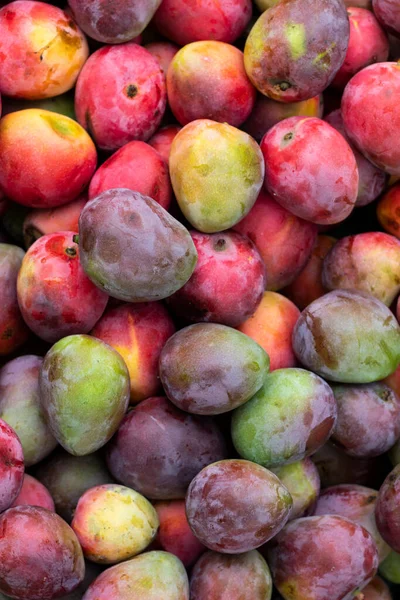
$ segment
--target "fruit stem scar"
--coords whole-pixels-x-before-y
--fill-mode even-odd
[[[126,89],[126,96],[127,94],[128,98],[132,98],[136,96],[138,92],[138,90],[137,86],[133,84],[129,84]]]

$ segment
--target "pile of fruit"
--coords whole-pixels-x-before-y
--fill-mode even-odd
[[[47,2],[19,0],[0,3],[0,566],[0,600],[365,600],[399,599],[400,558],[400,0],[168,0],[75,0]]]

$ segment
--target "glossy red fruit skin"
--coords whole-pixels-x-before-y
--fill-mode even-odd
[[[14,430],[2,419],[0,419],[0,513],[9,508],[19,493],[23,484],[24,470],[24,462],[22,446],[18,437]]]
[[[45,486],[29,474],[25,473],[21,489],[17,497],[10,507],[14,507],[22,505],[37,506],[44,508],[53,512],[55,512],[55,507],[54,502],[49,492]]]
[[[375,512],[376,520],[379,532],[388,545],[396,552],[400,553],[400,465],[397,465],[386,478],[379,491]]]
[[[40,238],[33,244],[25,255],[17,281],[18,302],[24,318],[31,330],[44,340],[53,343],[65,336],[81,333],[88,333],[101,316],[108,301],[108,296],[94,285],[85,274],[79,261],[79,247],[74,240],[74,232],[58,232]]]

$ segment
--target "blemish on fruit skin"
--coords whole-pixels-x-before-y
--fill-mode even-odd
[[[297,60],[305,55],[307,51],[307,41],[304,24],[300,23],[289,23],[284,27],[285,34],[289,47],[292,59]]]
[[[127,86],[126,90],[126,94],[128,98],[134,98],[138,93],[138,89],[136,85],[132,84],[131,84]]]

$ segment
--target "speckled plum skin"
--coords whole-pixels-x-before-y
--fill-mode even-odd
[[[23,450],[25,467],[29,467],[37,463],[47,456],[56,447],[57,442],[51,433],[46,423],[43,411],[40,404],[39,391],[39,375],[43,360],[40,356],[26,355],[14,359],[4,365],[0,371],[0,418],[6,421],[16,432],[20,440]]]
[[[176,136],[181,129],[181,127],[177,125],[170,125],[160,129],[149,139],[148,143],[160,154],[167,164],[169,164],[169,160],[171,147],[173,141]]]
[[[247,216],[234,226],[234,230],[249,237],[255,244],[266,266],[267,274],[267,290],[276,291],[291,283],[306,265],[317,237],[317,226],[296,216],[277,203],[265,190],[261,190],[256,202]]]
[[[343,121],[348,135],[361,152],[374,164],[386,172],[393,175],[400,175],[400,140],[397,132],[400,126],[400,114],[395,109],[396,99],[400,93],[400,67],[398,63],[391,62],[370,65],[355,75],[347,85],[342,98],[341,106]]]
[[[45,356],[40,375],[40,400],[49,428],[59,443],[70,453],[79,456],[92,453],[104,445],[116,431],[127,409],[129,398],[129,373],[121,356],[110,346],[102,341],[86,335],[71,335],[62,339],[52,346]]]
[[[268,291],[263,294],[261,302],[251,317],[238,326],[238,330],[250,337],[260,345],[268,354],[270,361],[270,372],[280,368],[295,367],[296,361],[292,347],[292,332],[300,314],[298,308],[289,300],[280,294]]]
[[[385,172],[374,165],[358,150],[350,140],[345,129],[340,108],[330,113],[325,117],[325,121],[341,133],[349,144],[354,154],[356,160],[359,176],[358,193],[355,205],[357,207],[364,206],[372,202],[381,194],[385,187],[387,178]]]
[[[167,310],[161,303],[152,302],[145,304],[126,304],[107,311],[92,330],[91,335],[107,343],[120,353],[126,363],[130,377],[130,400],[133,405],[162,391],[158,373],[158,364],[161,351],[166,342],[175,332],[175,326]]]
[[[133,140],[147,141],[155,132],[159,126],[166,107],[166,82],[159,63],[149,52],[139,45],[131,42],[120,46],[106,46],[93,53],[85,64],[78,78],[75,96],[75,109],[78,121],[88,130],[98,146],[105,150],[115,150]],[[107,80],[107,87],[103,86]]]
[[[177,315],[188,322],[215,322],[234,327],[242,323],[252,315],[260,304],[267,281],[265,265],[255,245],[246,237],[238,233],[230,231],[221,233],[209,234],[191,231],[191,235],[198,254],[198,259],[194,272],[189,280],[184,286],[168,299],[168,304]]]
[[[275,585],[286,600],[349,600],[354,597],[354,593],[366,585],[376,573],[378,565],[378,554],[372,537],[363,527],[343,517],[326,515],[318,517],[307,517],[290,522],[271,543],[268,559]]]
[[[320,493],[320,477],[317,468],[309,457],[300,461],[278,467],[273,470],[292,497],[293,505],[289,520],[292,520],[313,514],[316,502]]]
[[[341,0],[321,0],[318,6],[319,18],[315,20],[315,3],[311,0],[283,0],[262,14],[253,27],[247,39],[244,52],[246,70],[252,82],[259,91],[275,100],[286,102],[296,102],[309,99],[321,93],[331,82],[344,60],[349,39],[350,28],[345,6]]]
[[[243,53],[232,45],[216,41],[209,40],[196,42],[187,45],[180,49],[171,62],[167,75],[167,85],[168,101],[174,115],[180,124],[184,125],[197,119],[210,119],[237,127],[243,123],[250,114],[254,106],[256,95],[256,91],[249,79],[244,68]]]
[[[162,0],[118,0],[111,3],[107,0],[68,0],[69,7],[76,21],[86,34],[92,38],[105,44],[117,44],[127,42],[140,35],[152,18]]]
[[[24,476],[22,486],[18,495],[10,507],[21,506],[19,505],[38,506],[44,508],[53,512],[55,512],[55,507],[54,502],[47,488],[40,482],[32,476],[25,473]]]
[[[23,600],[48,600],[65,595],[74,590],[84,579],[85,566],[81,548],[74,532],[59,516],[43,508],[30,506],[20,506],[11,509],[0,516],[0,554],[1,558],[0,575],[0,591],[9,596]]]
[[[172,143],[169,163],[172,185],[180,208],[186,219],[198,230],[205,233],[212,233],[225,230],[236,224],[250,211],[256,200],[262,186],[265,169],[262,153],[257,143],[246,133],[225,123],[220,123],[207,119],[200,119],[188,124],[177,134]]]
[[[193,569],[190,580],[191,600],[269,600],[272,592],[272,580],[268,566],[264,559],[258,551],[254,550],[237,556],[230,556],[210,551],[206,552],[197,562]]]
[[[226,457],[227,452],[223,436],[211,418],[193,416],[179,410],[164,397],[153,397],[142,402],[126,415],[113,439],[108,446],[107,463],[112,475],[123,484],[134,489],[149,498],[166,500],[183,498],[189,484],[197,473],[205,466]]]
[[[214,323],[198,323],[180,330],[169,339],[162,350],[159,363],[159,373],[162,384],[168,398],[179,408],[188,412],[201,415],[215,415],[230,411],[248,401],[262,386],[269,367],[269,359],[267,353],[251,338],[232,328]]]
[[[205,467],[191,482],[186,497],[186,513],[190,527],[198,539],[211,550],[229,554],[238,554],[255,549],[268,541],[280,531],[287,521],[292,507],[292,500],[290,494],[273,473],[254,463],[243,460],[234,459],[220,461]]]
[[[116,188],[126,188],[150,197],[161,205],[167,211],[171,203],[172,191],[167,164],[155,149],[144,142],[134,141],[125,145],[116,152],[101,165],[92,178],[89,188],[89,200],[95,198],[104,191]]]
[[[195,4],[190,0],[164,0],[156,13],[154,21],[161,34],[182,46],[199,40],[217,40],[230,43],[234,41],[242,34],[251,18],[252,10],[251,0],[197,0]],[[179,24],[177,18],[179,15]]]
[[[400,465],[397,465],[386,478],[382,486],[379,491],[375,514],[379,532],[388,545],[396,552],[400,552]]]
[[[46,3],[27,0],[19,0],[9,4],[0,10],[0,29],[2,33],[0,41],[0,92],[8,96],[19,98],[34,100],[57,96],[71,89],[74,85],[80,71],[88,57],[89,51],[86,39],[69,15],[59,8]]]
[[[381,578],[376,576],[371,581],[362,591],[363,596],[363,600],[392,600],[392,596],[389,588],[385,582]]]
[[[39,238],[29,249],[25,255],[18,275],[17,284],[18,303],[24,319],[32,331],[47,342],[53,343],[68,335],[89,332],[104,312],[108,301],[108,296],[91,282],[83,270],[79,258],[79,247],[74,240],[74,232],[57,232]]]
[[[377,216],[378,220],[385,231],[400,239],[400,184],[396,184],[389,189],[382,197],[379,201],[377,207]]]
[[[236,449],[242,457],[262,465],[268,469],[300,460],[312,454],[325,443],[331,434],[336,421],[337,410],[334,395],[327,383],[316,375],[302,369],[277,369],[266,377],[264,385],[249,402],[235,410],[232,419],[232,439]]]
[[[305,367],[330,380],[345,383],[368,383],[382,379],[393,372],[400,362],[400,328],[395,318],[389,309],[377,299],[365,293],[343,290],[335,290],[316,300],[303,311],[294,329],[293,336],[293,349],[298,359]]]
[[[62,205],[76,199],[86,187],[96,168],[97,155],[94,143],[84,129],[75,121],[65,116],[41,109],[27,109],[4,116],[0,124],[0,185],[7,197],[21,204],[35,208],[48,208]]]
[[[194,270],[197,260],[197,252],[187,229],[151,198],[123,188],[108,190],[88,202],[81,213],[79,221],[80,259],[83,268],[90,279],[101,289],[115,298],[129,302],[144,302],[164,299],[173,294],[188,281]]]
[[[264,137],[261,143],[261,147],[266,165],[265,182],[266,189],[283,207],[302,218],[321,225],[335,224],[343,220],[351,213],[357,199],[359,178],[355,157],[348,143],[335,129],[321,119],[310,117],[292,117],[275,125]]]
[[[13,428],[2,419],[0,419],[0,513],[9,508],[19,493],[23,482],[24,472],[24,462],[22,446],[18,437]]]
[[[372,0],[372,4],[374,13],[377,18],[385,29],[386,29],[395,36],[400,37],[400,8],[396,0]]]
[[[29,334],[29,330],[23,319],[18,305],[16,284],[19,270],[24,256],[24,252],[20,247],[9,244],[0,243],[0,301],[1,305],[0,318],[0,356],[5,356],[11,353],[21,346],[28,338]]]
[[[347,484],[330,487],[322,490],[321,494],[317,501],[314,512],[314,516],[331,515],[336,515],[344,517],[364,527],[371,535],[377,547],[380,563],[389,554],[390,550],[389,546],[384,542],[377,529],[375,518],[375,507],[378,496],[378,492],[370,488],[354,484]]]
[[[327,290],[342,289],[356,290],[370,294],[388,306],[390,306],[400,292],[400,241],[393,236],[380,232],[369,232],[346,237],[341,239],[335,244],[326,257],[323,264],[322,277],[323,284]]]
[[[104,571],[89,587],[82,600],[130,600],[135,596],[141,600],[185,600],[189,600],[189,587],[187,575],[183,565],[178,558],[169,553],[160,551],[154,551],[145,553],[121,564],[112,567]]]

